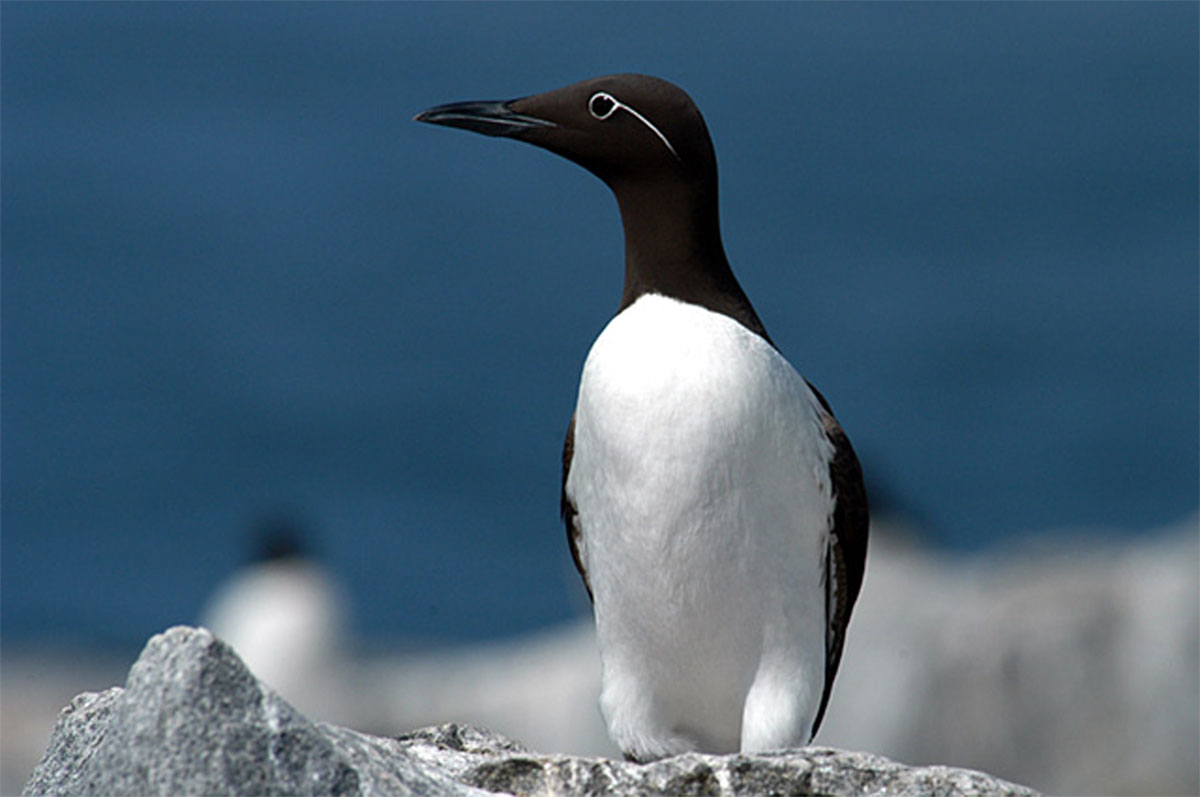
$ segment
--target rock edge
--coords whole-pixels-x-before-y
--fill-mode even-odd
[[[473,727],[448,724],[385,739],[307,719],[254,677],[231,649],[205,629],[175,627],[150,639],[122,687],[77,696],[59,715],[45,754],[24,789],[24,795],[193,794],[436,795],[741,795],[878,794],[901,795],[1035,795],[1034,791],[976,771],[942,766],[909,767],[875,755],[816,747],[749,756],[688,754],[645,765],[598,758],[537,754],[500,735]]]

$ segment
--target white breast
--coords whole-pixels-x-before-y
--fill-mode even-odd
[[[648,758],[694,748],[716,752],[804,743],[823,685],[825,623],[822,562],[833,505],[829,475],[832,447],[823,433],[820,405],[808,385],[769,343],[727,316],[661,296],[647,294],[614,318],[595,342],[583,368],[575,420],[574,451],[566,491],[577,508],[582,534],[581,556],[592,588],[605,679],[601,703],[614,738],[624,749]]]

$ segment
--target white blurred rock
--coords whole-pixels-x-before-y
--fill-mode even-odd
[[[621,754],[609,739],[597,706],[601,669],[590,620],[516,639],[478,646],[404,657],[385,657],[361,665],[354,679],[366,687],[354,727],[377,734],[452,721],[483,726],[512,738],[538,752],[617,756]]]
[[[978,767],[1053,793],[1114,794],[1195,794],[1200,787],[1200,539],[1194,517],[1171,532],[1114,545],[1093,537],[1079,537],[1053,545],[1034,545],[966,562],[914,551],[889,552],[886,541],[876,550],[822,742],[866,749],[909,761]],[[891,691],[893,715],[879,722],[884,691]]]

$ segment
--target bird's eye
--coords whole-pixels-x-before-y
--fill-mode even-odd
[[[598,92],[589,99],[588,105],[589,111],[593,117],[599,120],[604,120],[611,116],[618,106],[617,101],[609,94],[605,92]]]

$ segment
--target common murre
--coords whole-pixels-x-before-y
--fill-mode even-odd
[[[720,237],[715,156],[703,117],[685,92],[662,79],[639,75],[613,75],[506,102],[466,102],[437,106],[415,116],[421,121],[523,140],[572,160],[601,178],[617,197],[625,235],[625,284],[618,312],[594,343],[586,359],[563,454],[562,510],[572,554],[593,601],[603,672],[600,706],[614,740],[630,759],[646,761],[686,751],[749,752],[798,746],[809,742],[820,726],[840,659],[849,617],[861,585],[867,544],[868,511],[859,462],[827,403],[778,352],[728,264]]]

